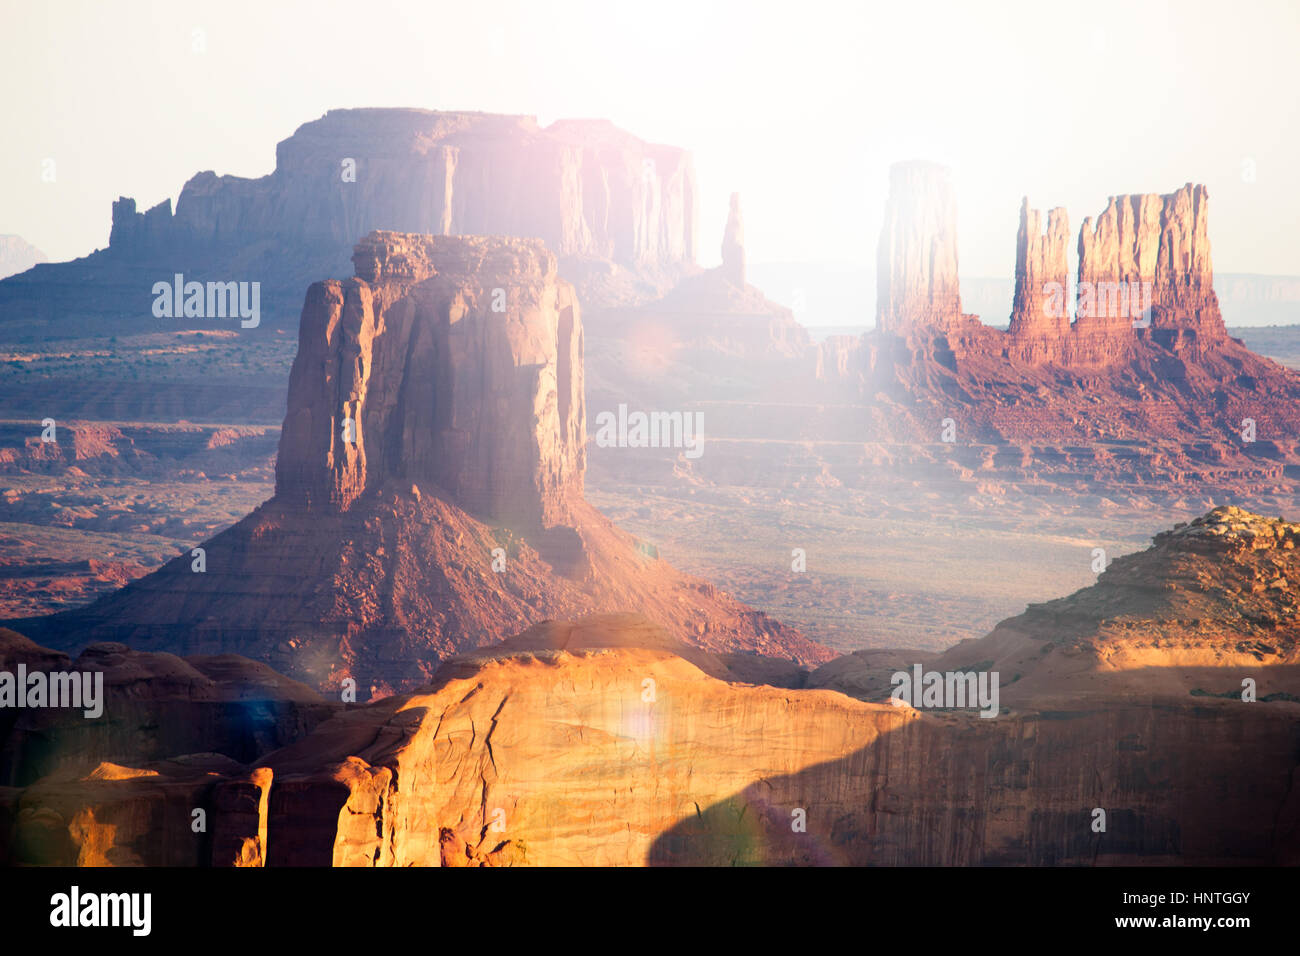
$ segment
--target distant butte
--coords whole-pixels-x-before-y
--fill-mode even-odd
[[[738,203],[724,234],[722,267],[686,277],[662,298],[637,307],[589,309],[588,399],[595,408],[632,400],[645,405],[704,409],[708,422],[710,457],[698,463],[663,463],[661,472],[687,482],[743,475],[743,484],[777,489],[808,482],[880,491],[889,501],[910,499],[918,481],[981,499],[980,482],[997,481],[1002,492],[1204,503],[1262,503],[1271,495],[1296,495],[1300,473],[1300,375],[1251,351],[1227,332],[1213,281],[1207,189],[1190,183],[1167,194],[1118,195],[1074,232],[1062,207],[1043,213],[1023,201],[1015,244],[1014,301],[1007,330],[994,327],[964,309],[958,276],[956,196],[948,169],[932,162],[911,161],[894,165],[878,247],[876,327],[864,333],[830,335],[815,344],[790,311],[735,283],[742,260]],[[625,461],[593,448],[594,486],[631,480]],[[845,322],[863,321],[869,298],[845,296]],[[1072,246],[1078,250],[1077,272],[1068,266]]]
[[[1214,290],[1208,231],[1208,192],[1191,183],[1168,195],[1116,195],[1098,219],[1085,219],[1079,233],[1077,287],[1068,280],[1069,225],[1065,209],[1052,209],[1044,223],[1040,212],[1022,203],[1016,249],[1015,299],[1008,330],[997,329],[962,311],[956,261],[956,210],[948,169],[928,162],[896,163],[879,248],[877,328],[854,342],[836,340],[819,346],[818,379],[831,394],[873,405],[883,397],[901,404],[900,412],[875,419],[867,437],[899,441],[935,442],[943,418],[952,418],[966,439],[1005,441],[1155,439],[1232,441],[1248,418],[1273,442],[1300,439],[1300,376],[1252,352],[1227,334]]]
[[[692,159],[687,150],[648,143],[604,120],[559,120],[543,128],[533,116],[409,109],[338,109],[303,125],[276,146],[274,171],[256,179],[199,171],[184,184],[174,209],[169,198],[141,211],[133,197],[113,201],[109,246],[72,262],[49,264],[0,284],[0,317],[46,322],[66,334],[118,334],[124,327],[157,329],[148,294],[152,283],[179,272],[198,281],[259,281],[266,327],[290,329],[305,287],[321,275],[342,275],[357,238],[378,230],[440,235],[499,235],[540,238],[552,250],[585,302],[623,304],[654,298],[695,267],[698,193]],[[220,325],[219,318],[170,321],[169,327]]]

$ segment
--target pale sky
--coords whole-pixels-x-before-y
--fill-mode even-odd
[[[107,245],[112,199],[134,195],[142,209],[171,196],[198,170],[258,177],[273,169],[275,144],[331,108],[393,106],[535,114],[544,124],[561,117],[605,117],[645,139],[692,149],[701,186],[701,265],[715,265],[730,192],[741,191],[751,262],[873,261],[890,162],[918,156],[951,164],[958,191],[961,273],[1010,276],[1021,195],[1038,207],[1067,206],[1072,231],[1117,193],[1173,190],[1188,180],[1208,184],[1216,271],[1300,274],[1300,55],[1300,5],[1284,2],[888,3],[752,2],[409,2],[81,2],[5,0],[0,19],[0,233],[18,233],[58,261]],[[56,182],[41,182],[46,159],[54,159]],[[195,31],[202,31],[204,52],[193,51]]]

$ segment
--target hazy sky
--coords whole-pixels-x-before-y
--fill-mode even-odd
[[[112,199],[134,195],[142,209],[171,196],[198,170],[257,177],[273,169],[275,144],[333,107],[401,106],[536,114],[543,123],[562,117],[606,117],[643,138],[693,150],[702,192],[701,264],[715,264],[730,191],[742,192],[751,262],[872,260],[891,161],[918,156],[951,164],[959,196],[961,273],[968,275],[1010,275],[1021,195],[1039,207],[1066,205],[1073,231],[1117,192],[1170,191],[1189,180],[1208,184],[1217,271],[1300,274],[1300,120],[1300,3],[888,3],[591,2],[241,2],[79,2],[4,0],[0,20],[0,118],[7,136],[0,157],[0,233],[17,233],[60,260],[107,245]],[[41,182],[46,159],[54,159],[56,182]]]

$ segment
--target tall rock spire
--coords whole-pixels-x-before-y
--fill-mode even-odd
[[[744,288],[746,284],[746,270],[743,221],[741,211],[739,193],[732,193],[730,199],[730,208],[722,244],[722,268],[724,277],[739,288]]]
[[[896,163],[890,169],[890,192],[877,254],[877,326],[884,331],[895,331],[905,326],[924,325],[947,329],[961,319],[957,258],[956,204],[948,167],[920,160]]]
[[[1070,308],[1067,300],[1069,229],[1067,211],[1059,207],[1048,212],[1046,232],[1041,229],[1041,211],[1029,208],[1027,197],[1022,200],[1017,246],[1014,301],[1009,330],[1013,337],[1032,336],[1049,336],[1062,342],[1070,330]]]

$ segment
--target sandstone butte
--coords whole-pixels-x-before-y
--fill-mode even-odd
[[[1149,550],[1115,560],[1094,585],[1004,622],[989,635],[934,655],[875,651],[852,655],[799,675],[682,644],[637,614],[540,623],[508,641],[446,660],[427,687],[366,705],[325,704],[311,691],[237,658],[178,658],[105,644],[89,648],[76,666],[106,669],[110,720],[99,726],[55,711],[25,712],[7,731],[0,801],[0,855],[20,863],[373,866],[429,865],[914,864],[1295,864],[1300,861],[1300,797],[1293,787],[1300,722],[1300,627],[1297,623],[1300,526],[1224,507],[1157,537]],[[1001,673],[1001,713],[995,718],[890,704],[889,673],[913,663],[935,670],[992,670]],[[67,660],[9,632],[0,641],[0,665],[22,659],[52,666]],[[253,729],[222,720],[239,701],[258,717]],[[207,835],[190,831],[192,807],[207,811]],[[1096,807],[1108,813],[1105,833],[1091,829]],[[1258,684],[1254,703],[1241,699],[1245,677]],[[802,809],[807,831],[791,826]]]
[[[700,580],[680,574],[583,500],[586,430],[582,317],[574,291],[557,273],[557,260],[539,240],[373,233],[356,245],[354,279],[316,283],[307,291],[276,467],[276,495],[230,529],[203,543],[205,571],[197,574],[189,553],[83,609],[21,622],[21,631],[67,651],[101,640],[184,654],[242,654],[335,695],[345,677],[358,681],[360,699],[426,683],[443,657],[508,637],[541,620],[636,609],[687,643],[722,652],[748,652],[813,664],[834,654]]]

